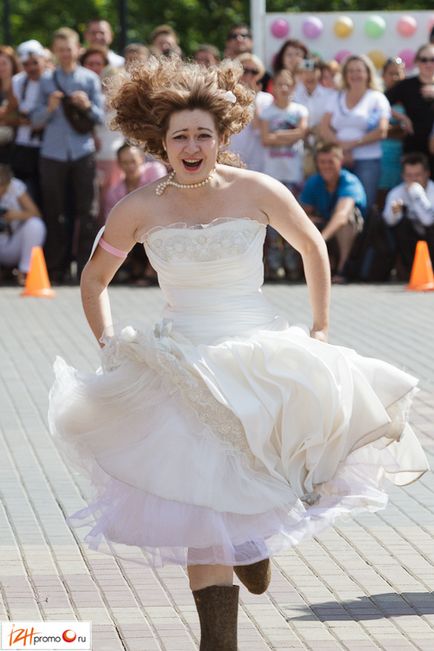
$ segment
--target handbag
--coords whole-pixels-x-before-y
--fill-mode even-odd
[[[71,126],[77,133],[84,134],[90,133],[93,129],[95,125],[95,121],[92,116],[89,109],[84,109],[76,105],[70,96],[66,94],[57,79],[56,70],[53,75],[53,80],[58,90],[59,90],[64,94],[61,101],[64,114]]]

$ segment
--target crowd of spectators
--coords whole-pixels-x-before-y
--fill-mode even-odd
[[[267,173],[286,185],[295,195],[323,235],[329,249],[333,281],[408,279],[418,239],[425,239],[434,260],[434,34],[416,52],[415,71],[407,71],[401,58],[389,58],[378,72],[366,55],[351,55],[342,63],[318,60],[300,40],[287,39],[274,58],[272,71],[254,53],[250,26],[238,23],[229,30],[222,54],[214,45],[202,44],[192,57],[201,65],[216,66],[222,58],[238,59],[243,70],[241,81],[255,92],[253,121],[227,145],[247,168]],[[111,49],[114,34],[107,20],[89,20],[81,42],[77,32],[67,27],[56,30],[49,48],[32,38],[14,48],[0,45],[0,282],[8,279],[23,285],[28,271],[32,246],[43,245],[50,278],[56,284],[78,281],[93,240],[114,204],[127,194],[164,176],[168,171],[161,161],[154,160],[109,127],[111,116],[105,102],[105,89],[113,76],[126,72],[134,65],[145,65],[150,56],[183,56],[175,30],[166,24],[156,27],[148,44],[129,43],[122,56]],[[303,273],[299,254],[272,229],[268,229],[264,254],[267,280],[299,280]],[[156,282],[142,247],[137,245],[118,274],[118,281],[147,285]]]

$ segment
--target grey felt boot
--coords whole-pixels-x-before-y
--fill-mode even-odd
[[[259,595],[266,591],[270,583],[271,577],[271,565],[269,559],[265,559],[252,564],[234,567],[234,572],[239,579],[251,593]]]
[[[192,591],[199,617],[201,632],[200,651],[237,651],[237,630],[239,586],[218,586],[214,585],[198,590]]]

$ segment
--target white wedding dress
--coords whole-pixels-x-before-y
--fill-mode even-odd
[[[162,320],[151,329],[126,327],[102,348],[102,367],[94,374],[79,372],[58,358],[55,364],[56,380],[50,395],[50,430],[92,480],[96,495],[88,507],[69,517],[69,523],[89,525],[86,541],[95,549],[105,540],[134,546],[144,562],[156,565],[168,563],[247,564],[278,553],[317,533],[341,515],[383,509],[388,501],[383,485],[386,479],[400,486],[416,481],[428,468],[427,458],[406,419],[417,379],[380,360],[362,357],[350,349],[329,345],[310,338],[307,329],[289,326],[266,300],[260,290],[263,280],[262,254],[266,227],[248,218],[219,219],[194,227],[178,224],[153,229],[143,238],[147,254],[157,273],[167,303]]]

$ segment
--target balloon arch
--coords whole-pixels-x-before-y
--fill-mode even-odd
[[[389,57],[401,57],[410,72],[414,66],[414,55],[419,46],[429,41],[429,35],[434,25],[434,11],[333,12],[315,13],[265,13],[265,0],[251,0],[251,13],[255,47],[255,53],[263,59],[270,68],[273,58],[287,38],[302,40],[312,53],[326,60],[336,59],[339,63],[350,54],[367,54],[378,70]]]

